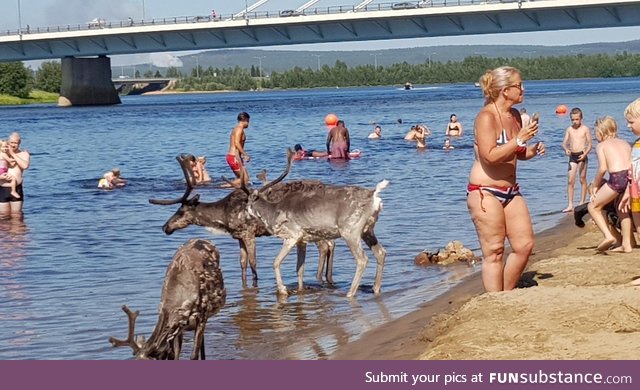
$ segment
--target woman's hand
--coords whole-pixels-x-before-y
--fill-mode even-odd
[[[521,142],[526,142],[528,141],[537,135],[538,129],[538,123],[536,122],[532,122],[528,124],[528,125],[524,127],[518,132],[517,137]]]
[[[545,146],[543,142],[538,142],[535,146],[535,154],[538,155],[544,155],[546,151],[546,150]]]

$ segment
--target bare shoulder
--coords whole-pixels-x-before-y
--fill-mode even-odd
[[[585,125],[581,125],[581,127],[580,128],[583,133],[588,134],[590,133],[590,129],[589,127]]]

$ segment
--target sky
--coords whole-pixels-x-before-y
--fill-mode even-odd
[[[220,15],[230,15],[242,11],[245,7],[245,1],[239,0],[101,0],[0,0],[3,9],[0,15],[0,30],[13,30],[18,29],[20,21],[22,26],[39,27],[84,23],[98,17],[110,21],[126,20],[131,17],[137,20],[181,16],[208,16],[213,8]],[[350,42],[286,46],[287,50],[377,50],[390,48],[477,44],[482,45],[517,44],[546,45],[563,45],[600,42],[615,42],[636,39],[640,34],[640,27],[570,30],[551,32],[492,34],[468,36],[423,38],[365,42]],[[148,54],[129,56],[114,56],[111,63],[116,66],[165,60],[175,55],[189,54],[183,53]],[[269,0],[255,11],[277,11],[298,8],[308,0]],[[311,8],[344,5],[350,6],[357,4],[362,0],[320,0]],[[392,0],[374,0],[372,4],[395,2]],[[259,0],[247,0],[246,4],[250,7]],[[281,49],[285,47],[268,47],[264,50]]]

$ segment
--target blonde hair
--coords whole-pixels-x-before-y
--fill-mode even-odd
[[[610,116],[606,116],[597,119],[595,123],[595,131],[598,136],[598,133],[603,140],[611,138],[615,138],[617,135],[617,124],[614,118]]]
[[[485,97],[485,104],[495,101],[499,96],[500,92],[504,89],[512,85],[516,76],[521,74],[519,70],[510,66],[503,66],[488,71],[483,75],[481,77],[479,81],[480,86]]]
[[[624,116],[626,117],[635,118],[640,118],[640,97],[629,104],[626,108],[624,112]]]
[[[116,176],[120,176],[121,172],[119,168],[115,167],[117,168],[114,168],[110,171]]]
[[[3,149],[8,148],[8,142],[9,141],[0,139],[0,151],[1,153]]]
[[[197,159],[197,161],[203,163],[203,164],[206,163],[206,157],[204,156],[198,156]]]

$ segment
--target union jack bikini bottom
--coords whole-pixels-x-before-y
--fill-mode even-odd
[[[497,199],[499,200],[503,207],[506,207],[510,201],[514,199],[517,196],[521,196],[519,186],[517,183],[513,186],[509,187],[493,186],[488,186],[472,184],[470,183],[467,188],[467,197],[471,191],[480,191],[481,205],[481,210],[486,211],[483,205],[484,194],[483,191],[485,191],[493,195]]]

